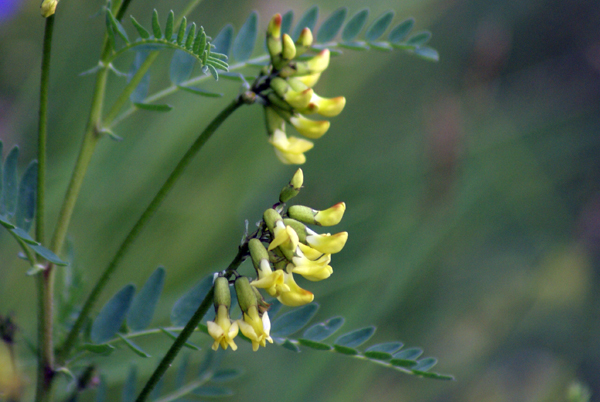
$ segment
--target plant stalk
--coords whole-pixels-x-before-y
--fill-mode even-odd
[[[47,119],[50,67],[55,14],[45,19],[40,85],[40,94],[38,130],[38,152],[37,203],[35,236],[38,242],[44,243],[45,219],[45,195],[47,139]],[[51,385],[54,372],[54,355],[52,335],[52,297],[47,297],[45,275],[37,275],[38,311],[38,361],[37,370],[36,401],[49,401],[51,397]],[[30,261],[32,257],[27,247],[22,245]]]
[[[214,289],[214,284],[192,317],[167,352],[138,396],[135,402],[141,402],[145,401],[161,378],[170,366],[182,348],[196,328],[208,310],[213,301]],[[238,248],[238,252],[234,259],[226,270],[226,272],[230,272],[236,269],[243,262],[247,255],[248,251],[247,243],[244,244]]]
[[[71,349],[75,346],[78,335],[86,319],[100,294],[108,282],[121,260],[129,250],[143,228],[154,214],[194,157],[217,129],[229,116],[243,104],[242,96],[239,96],[218,114],[199,136],[179,162],[158,192],[126,237],[89,295],[76,321],[72,327],[62,347],[59,352],[58,359],[61,364],[67,359]]]

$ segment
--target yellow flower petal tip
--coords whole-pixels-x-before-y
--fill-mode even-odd
[[[346,100],[343,96],[332,98],[322,98],[316,95],[314,95],[309,105],[314,104],[316,108],[316,113],[326,117],[334,117],[342,112],[346,104]]]
[[[325,210],[317,212],[314,218],[317,223],[322,226],[332,226],[338,224],[342,219],[346,209],[346,206],[344,202],[341,202]]]
[[[41,5],[41,15],[45,18],[47,18],[55,14],[56,9],[58,2],[58,0],[44,0]]]
[[[348,232],[341,232],[333,235],[320,235],[316,234],[307,236],[306,239],[308,245],[317,250],[327,254],[334,254],[340,252],[346,244],[348,237]]]
[[[295,128],[299,133],[308,138],[313,139],[317,139],[324,135],[328,130],[330,126],[330,121],[316,121],[308,119],[301,115],[290,117],[290,122]]]

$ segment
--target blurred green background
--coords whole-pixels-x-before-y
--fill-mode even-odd
[[[395,23],[414,15],[417,29],[430,29],[441,60],[435,64],[400,52],[347,52],[333,61],[315,89],[323,96],[347,96],[347,107],[307,155],[304,189],[296,202],[322,209],[344,200],[349,208],[339,228],[351,234],[345,250],[333,258],[334,275],[326,281],[300,284],[312,290],[321,306],[317,319],[343,314],[346,330],[373,324],[379,328],[371,343],[400,340],[440,359],[434,371],[456,375],[455,383],[424,380],[342,356],[307,350],[298,355],[273,345],[254,354],[246,343],[235,353],[227,352],[223,367],[246,367],[246,374],[235,387],[239,401],[565,401],[568,385],[578,379],[600,396],[600,144],[600,3],[590,0],[494,0],[322,1],[319,22],[339,6],[347,6],[351,14],[369,5],[372,18],[389,9],[396,11]],[[296,169],[279,163],[266,139],[261,107],[255,106],[238,110],[200,153],[139,239],[101,298],[105,301],[127,282],[141,286],[159,264],[167,267],[166,287],[154,323],[168,326],[170,309],[176,299],[209,272],[224,268],[235,254],[246,220],[255,223]],[[140,111],[115,130],[125,141],[103,140],[93,158],[70,228],[79,269],[85,273],[85,290],[92,284],[173,166],[207,122],[239,92],[238,84],[223,80],[205,85],[226,95],[217,101],[180,92],[167,100],[175,109],[167,115]],[[96,65],[105,22],[96,14],[103,2],[62,0],[58,7],[52,60],[49,128],[48,225],[54,225],[85,126],[94,77],[77,75]],[[21,171],[36,154],[37,96],[43,27],[38,1],[26,0],[0,16],[0,136],[6,149],[17,143],[22,148]],[[18,347],[25,382],[34,384],[33,361],[23,338],[35,338],[35,282],[25,275],[26,264],[16,257],[18,248],[5,232],[0,234],[0,315],[12,312],[21,330]],[[259,10],[261,32],[272,14],[294,9],[296,18],[315,3],[303,1],[205,1],[188,19],[202,25],[212,37],[229,21],[238,29],[252,10]],[[96,358],[117,396],[129,366],[138,365],[141,379],[146,377],[169,342],[158,336],[139,343],[155,356],[146,361],[125,350],[108,358]],[[182,10],[185,0],[133,2],[129,12],[147,26],[153,7],[165,18],[168,9]],[[170,52],[165,51],[152,69],[151,93],[167,86]],[[114,99],[125,80],[111,76],[107,98]],[[126,71],[132,59],[121,59],[116,66]],[[208,346],[207,337],[198,335],[193,340]],[[202,361],[204,351],[191,355],[194,362]]]

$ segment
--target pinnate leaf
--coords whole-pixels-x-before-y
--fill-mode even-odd
[[[406,43],[407,45],[414,46],[421,46],[427,43],[430,39],[432,35],[429,31],[423,31],[416,33],[407,39]]]
[[[320,350],[331,350],[333,347],[329,345],[324,343],[319,342],[301,338],[297,341],[302,345],[313,349]]]
[[[212,382],[225,382],[233,380],[238,378],[243,375],[244,371],[241,369],[237,369],[220,369],[215,372],[211,379]]]
[[[318,6],[313,6],[304,13],[298,22],[293,32],[292,39],[297,40],[300,35],[301,31],[305,28],[307,28],[313,31],[316,24],[318,18],[319,10]]]
[[[421,46],[414,49],[414,54],[418,55],[420,57],[431,61],[435,61],[435,62],[439,61],[439,56],[438,52],[434,49],[430,47],[426,46]]]
[[[347,15],[348,11],[346,7],[341,7],[333,12],[327,19],[320,27],[316,37],[316,41],[322,43],[330,41],[334,39],[340,30]]]
[[[245,61],[250,58],[257,40],[258,32],[258,13],[254,10],[242,26],[235,39],[233,45],[233,49],[232,51],[233,57],[236,61],[241,62]]]
[[[319,323],[312,326],[305,331],[302,337],[307,340],[319,342],[327,338],[337,331],[344,323],[344,317],[334,317],[323,323]]]
[[[282,18],[281,29],[281,34],[288,34],[290,33],[294,15],[293,10],[289,10],[289,11],[284,14],[283,14]]]
[[[353,348],[361,345],[366,342],[374,335],[376,329],[373,325],[365,328],[355,330],[343,335],[336,339],[334,343],[335,345],[348,347],[349,348]]]
[[[197,59],[184,51],[180,50],[176,50],[173,54],[170,65],[170,79],[175,85],[179,85],[190,78],[192,74]]]
[[[130,307],[135,291],[135,286],[130,284],[124,287],[111,298],[102,309],[92,324],[91,335],[92,342],[98,344],[104,343],[111,339],[117,332],[120,328]]]
[[[19,148],[15,145],[9,153],[4,163],[3,176],[3,191],[2,210],[0,210],[0,214],[11,216],[14,215],[16,207],[17,201],[18,178],[17,177],[17,165],[19,153]]]
[[[27,232],[30,228],[35,214],[37,187],[37,178],[38,164],[35,160],[30,163],[22,177],[19,187],[15,222],[18,227],[22,228]]]
[[[295,309],[279,317],[273,322],[271,330],[271,335],[278,337],[286,337],[294,333],[304,327],[315,315],[319,307],[318,303],[311,303]]]
[[[165,272],[164,268],[158,267],[153,273],[133,300],[132,304],[127,316],[127,323],[130,328],[135,331],[140,331],[147,328],[152,320],[157,303],[163,289],[164,284]]]
[[[162,32],[160,26],[158,13],[156,9],[153,10],[152,22],[152,26],[153,34],[156,39],[158,39],[162,38]]]
[[[388,11],[380,16],[374,21],[371,24],[367,29],[365,36],[366,40],[370,42],[374,41],[381,37],[385,32],[391,23],[393,19],[395,13],[392,11]]]
[[[414,26],[416,21],[411,17],[402,22],[392,29],[387,39],[392,43],[399,43],[403,41],[408,35]]]
[[[234,30],[232,24],[228,24],[222,28],[215,38],[211,43],[215,46],[214,52],[223,54],[229,56],[231,48],[233,37]]]
[[[124,342],[126,346],[127,346],[135,353],[139,356],[146,358],[152,357],[151,356],[139,347],[139,346],[129,339],[128,339],[119,333],[115,334]]]
[[[134,26],[141,38],[146,39],[150,38],[150,33],[136,20],[133,16],[129,16],[131,21],[133,26]]]
[[[411,370],[416,371],[420,371],[424,372],[428,370],[437,364],[437,359],[432,357],[428,357],[417,361],[417,365],[411,368]]]
[[[212,274],[203,279],[176,301],[171,312],[171,320],[174,325],[179,326],[185,326],[190,319],[212,287],[213,281]]]
[[[346,24],[342,32],[342,40],[345,42],[350,42],[354,40],[358,35],[363,28],[367,20],[369,13],[369,9],[365,8],[357,12]]]

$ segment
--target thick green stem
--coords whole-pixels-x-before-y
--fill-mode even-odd
[[[62,363],[67,359],[72,348],[75,344],[79,333],[87,317],[90,313],[98,297],[106,285],[121,260],[129,250],[143,228],[153,215],[181,176],[193,158],[217,129],[233,112],[243,104],[242,97],[237,97],[234,101],[229,104],[224,110],[219,113],[200,135],[179,162],[151,202],[131,230],[122,243],[111,261],[102,274],[86,301],[76,321],[72,327],[59,353],[58,360]]]
[[[36,241],[44,243],[45,219],[45,191],[46,169],[47,119],[50,65],[55,14],[45,19],[45,25],[41,71],[38,134],[38,177],[37,182]],[[47,294],[47,281],[45,275],[37,275],[38,311],[38,361],[37,372],[36,401],[51,401],[51,391],[52,377],[54,373],[54,355],[52,333],[52,294]],[[24,250],[29,251],[28,258],[32,259],[28,247],[23,246]]]
[[[201,321],[213,301],[214,285],[208,293],[192,317],[167,352],[138,396],[135,402],[141,402],[145,401],[161,378],[173,362],[177,355]],[[238,268],[247,256],[248,251],[247,242],[238,248],[237,254],[226,270],[226,272],[230,272]]]
[[[135,401],[140,402],[145,401],[168,368],[169,368],[181,349],[195,330],[213,302],[214,287],[212,287],[192,317],[167,352]]]
[[[115,118],[121,109],[129,99],[130,96],[141,81],[148,70],[155,60],[159,53],[159,51],[155,51],[150,53],[123,90],[103,120],[103,128],[108,127]]]

